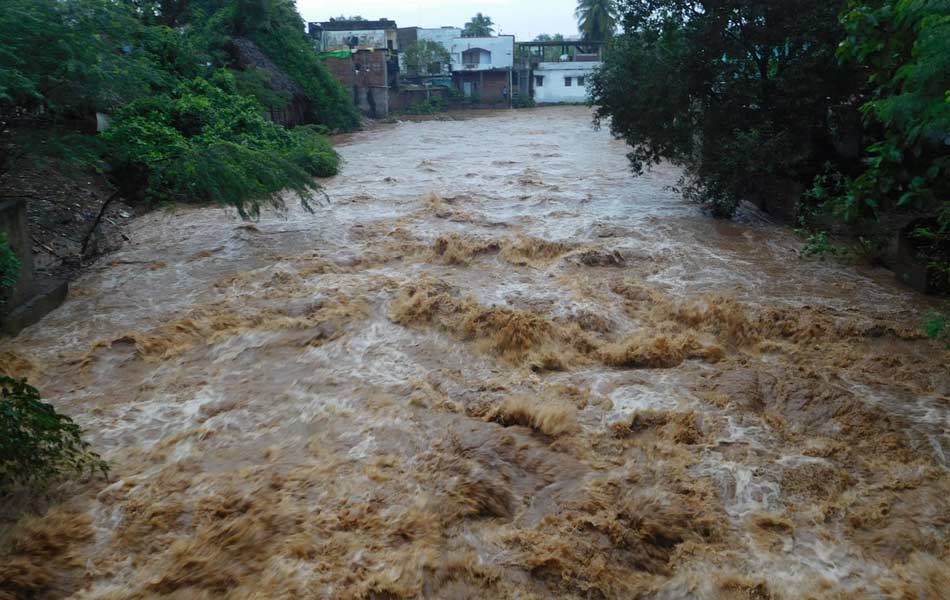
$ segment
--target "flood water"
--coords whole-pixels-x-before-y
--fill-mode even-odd
[[[340,139],[343,173],[325,183],[330,202],[309,215],[288,198],[288,210],[248,224],[217,208],[155,212],[135,222],[129,245],[82,275],[63,307],[0,348],[3,369],[29,378],[59,410],[74,416],[112,467],[111,479],[67,484],[50,500],[31,498],[32,516],[10,504],[0,525],[0,598],[823,598],[938,598],[950,591],[950,352],[915,332],[928,303],[893,282],[891,274],[798,258],[795,235],[751,213],[733,223],[711,221],[673,191],[678,169],[662,165],[639,179],[630,176],[624,144],[592,128],[589,108],[563,107],[383,126]]]

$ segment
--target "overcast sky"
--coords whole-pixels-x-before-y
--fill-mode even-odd
[[[541,33],[555,34],[560,33],[569,36],[578,34],[574,13],[577,0],[345,0],[297,0],[298,10],[306,21],[324,21],[342,14],[349,16],[358,15],[368,19],[390,18],[400,27],[418,26],[422,27],[461,26],[479,11],[490,17],[495,24],[496,33],[514,34],[519,41],[529,41]]]

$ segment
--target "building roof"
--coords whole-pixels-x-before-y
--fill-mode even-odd
[[[603,64],[597,61],[572,61],[570,62],[540,62],[535,69],[537,71],[593,71]]]
[[[340,20],[334,19],[324,22],[312,22],[308,23],[309,31],[351,31],[374,30],[397,29],[397,22],[384,18],[377,20]]]

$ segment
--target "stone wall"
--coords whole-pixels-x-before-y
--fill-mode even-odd
[[[34,270],[33,265],[32,242],[27,224],[26,203],[22,200],[0,201],[0,232],[5,233],[14,252],[21,261],[20,276],[13,290],[5,290],[2,297],[4,302],[0,310],[0,314],[8,311],[26,301],[29,297],[33,286]]]
[[[58,280],[48,276],[40,277],[35,270],[32,249],[32,240],[27,219],[26,203],[21,200],[0,202],[0,231],[6,233],[11,245],[21,262],[21,269],[16,285],[4,294],[4,302],[0,309],[0,334],[15,335],[26,327],[35,323],[62,303],[68,293],[68,283],[64,280]]]

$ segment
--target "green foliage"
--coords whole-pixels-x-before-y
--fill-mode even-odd
[[[78,475],[100,473],[107,477],[109,467],[97,454],[91,451],[88,443],[82,439],[82,430],[67,416],[57,413],[53,406],[42,402],[38,391],[24,381],[0,375],[0,488],[16,484],[42,484],[60,475],[70,473]]]
[[[577,8],[575,14],[578,21],[578,28],[585,40],[604,41],[612,38],[616,31],[618,19],[618,8],[615,0],[578,0]]]
[[[731,216],[741,200],[764,196],[779,178],[806,185],[834,154],[833,142],[828,133],[828,116],[846,106],[858,85],[857,69],[840,65],[834,55],[844,32],[836,19],[841,3],[812,0],[769,2],[763,0],[627,0],[622,6],[624,32],[608,51],[604,67],[592,78],[591,95],[599,121],[609,119],[611,130],[631,145],[630,159],[636,174],[664,159],[685,166],[688,176],[684,190],[719,216]]]
[[[555,62],[559,60],[563,49],[558,47],[546,47],[541,49],[540,54],[536,51],[530,53],[542,62]],[[565,41],[565,36],[559,33],[554,35],[546,34],[540,34],[536,36],[534,41],[545,42],[561,42]],[[519,58],[525,58],[529,57],[529,52],[520,47],[517,50]],[[574,50],[573,46],[568,45],[568,53],[571,54]]]
[[[311,177],[335,174],[339,160],[322,134],[330,130],[351,130],[360,126],[359,114],[350,97],[319,60],[292,0],[8,0],[0,14],[0,107],[8,127],[0,127],[0,178],[23,155],[49,156],[84,170],[104,171],[128,199],[215,201],[235,206],[244,215],[256,214],[262,203],[279,203],[279,190],[289,188],[305,198],[318,188]],[[260,68],[235,70],[232,38],[247,36],[303,89],[308,109],[305,121],[318,126],[288,131],[263,119],[264,107],[282,109],[292,100],[286,85],[275,89],[271,84],[272,74]],[[113,112],[112,128],[103,137],[76,133],[73,121],[90,118],[93,111]]]
[[[830,196],[834,209],[846,219],[877,219],[895,210],[910,210],[936,216],[941,231],[950,231],[950,76],[950,0],[852,0],[840,18],[847,34],[839,49],[839,56],[845,61],[859,66],[866,72],[869,92],[862,108],[870,138],[865,170],[845,183],[839,193]]]
[[[293,0],[258,0],[266,3],[268,7],[265,17],[248,24],[247,36],[259,46],[261,50],[304,89],[310,104],[308,120],[313,123],[325,125],[333,130],[353,130],[360,126],[360,115],[349,94],[327,69],[315,52],[312,40],[306,35],[304,22],[297,11]],[[233,6],[226,10],[233,10]]]
[[[412,75],[430,75],[442,73],[445,66],[451,62],[451,55],[440,43],[429,40],[417,40],[408,46],[404,51],[404,59],[407,72]]]
[[[512,108],[534,108],[536,105],[534,98],[529,95],[515,94],[512,97]]]
[[[3,304],[2,293],[5,289],[14,287],[19,277],[21,266],[21,262],[13,251],[8,241],[6,233],[0,231],[0,304]]]
[[[937,311],[933,311],[926,316],[922,327],[925,334],[931,339],[943,341],[950,345],[950,315]]]
[[[494,31],[494,24],[491,18],[478,12],[471,20],[464,25],[462,33],[462,37],[488,37],[493,35]]]
[[[325,137],[312,128],[300,128],[289,131],[263,118],[261,106],[252,98],[238,94],[233,76],[221,70],[212,82],[199,78],[182,84],[170,94],[141,99],[128,105],[116,115],[115,124],[103,136],[115,161],[114,168],[132,195],[144,194],[147,199],[210,202],[233,206],[244,216],[257,215],[262,204],[281,205],[280,194],[283,189],[295,190],[304,202],[318,187],[312,178],[336,173],[338,159]]]
[[[420,115],[435,114],[446,110],[446,103],[440,95],[434,95],[430,99],[412,103],[404,110],[405,114],[414,115]]]
[[[152,69],[149,44],[154,44],[159,33],[144,31],[127,5],[109,0],[5,0],[0,16],[0,101],[27,108],[42,106],[52,111],[74,113],[92,110],[109,110],[153,87],[168,84],[167,74]]]

